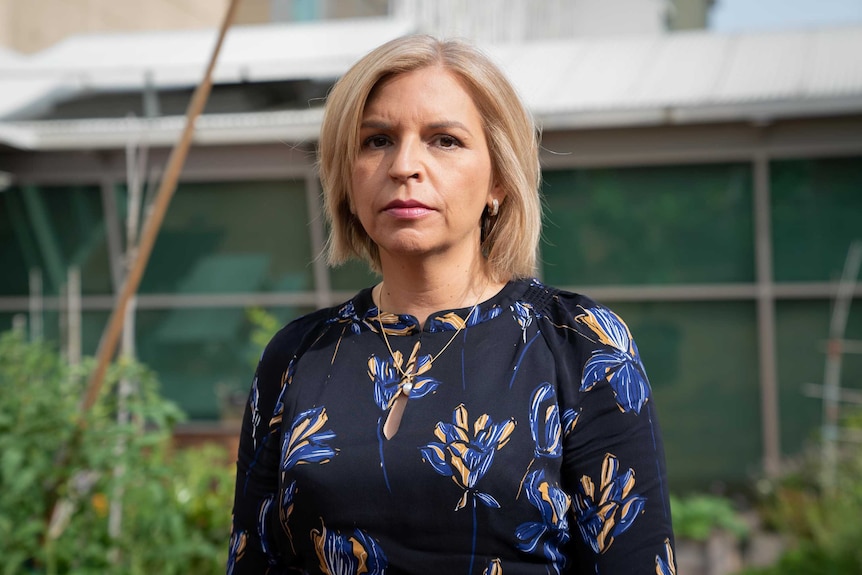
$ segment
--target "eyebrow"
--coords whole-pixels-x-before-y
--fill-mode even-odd
[[[459,129],[469,134],[471,133],[467,126],[458,121],[450,120],[442,120],[444,121],[434,122],[426,126],[431,129]],[[361,122],[360,129],[374,129],[387,130],[392,128],[392,124],[386,122],[381,120],[366,120]]]

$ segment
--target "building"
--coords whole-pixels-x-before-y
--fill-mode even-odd
[[[518,36],[480,43],[512,77],[542,127],[546,223],[540,274],[548,283],[588,293],[625,316],[643,354],[662,415],[672,482],[677,487],[740,482],[798,451],[820,423],[821,401],[803,394],[803,384],[822,381],[831,299],[850,243],[862,233],[862,27],[846,27],[761,34],[715,35],[702,30],[593,35],[564,34],[546,39]],[[337,303],[376,279],[357,265],[329,271],[318,257],[325,237],[314,165],[315,140],[326,89],[353,61],[382,41],[422,28],[420,21],[401,16],[235,26],[220,59],[215,86],[137,298],[137,352],[159,373],[166,393],[185,408],[200,427],[213,426],[220,416],[220,389],[246,391],[256,354],[246,310],[260,305],[284,321],[316,307]],[[0,170],[8,175],[0,199],[0,330],[31,310],[31,270],[41,270],[44,334],[61,341],[68,267],[81,269],[83,351],[93,353],[123,277],[123,254],[129,190],[152,187],[182,126],[185,108],[216,37],[212,27],[193,30],[81,35],[29,55],[0,51]],[[862,288],[856,287],[846,338],[862,340]],[[862,388],[862,360],[846,356],[844,386]]]

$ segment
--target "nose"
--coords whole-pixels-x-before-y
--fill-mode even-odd
[[[400,142],[395,148],[391,163],[389,169],[389,176],[394,180],[401,182],[405,182],[410,179],[422,180],[423,174],[423,170],[421,158],[421,142],[416,141],[411,139]]]

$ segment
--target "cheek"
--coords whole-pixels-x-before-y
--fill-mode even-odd
[[[367,162],[357,162],[353,169],[352,174],[351,181],[352,197],[363,196],[369,189],[374,187],[372,184],[377,174],[377,165]]]

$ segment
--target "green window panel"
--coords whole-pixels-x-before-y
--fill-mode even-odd
[[[224,293],[300,291],[313,289],[313,276],[307,205],[304,182],[268,182],[183,183],[179,185],[166,215],[140,288],[140,293]]]
[[[620,303],[611,306],[627,323],[636,341],[652,386],[665,443],[670,487],[676,492],[710,485],[717,481],[744,484],[760,468],[762,457],[760,394],[758,380],[755,305],[747,302],[691,303]]]
[[[0,295],[26,295],[29,291],[29,270],[35,268],[41,269],[43,280],[43,294],[56,295],[65,283],[69,267],[76,266],[81,270],[82,294],[103,294],[111,292],[111,279],[105,226],[99,188],[94,186],[25,186],[7,190],[0,195],[0,265],[4,271],[0,276]]]
[[[558,285],[613,285],[736,282],[749,282],[754,280],[754,264],[751,167],[747,164],[698,165],[551,171],[545,172],[543,190],[546,208],[542,248],[543,277],[548,283]]]
[[[372,272],[366,263],[352,260],[338,267],[330,269],[330,276],[332,289],[354,292],[366,287],[372,286],[379,282],[381,278]]]
[[[25,317],[28,315],[26,313],[0,312],[0,333],[5,332],[13,328],[14,323],[14,319],[16,315],[21,315]]]
[[[345,264],[329,269],[331,287],[333,290],[340,291],[355,292],[363,288],[374,285],[380,281],[380,277],[375,274],[366,263],[357,259],[350,259]],[[331,228],[327,222],[324,229],[327,239],[329,236]]]
[[[828,338],[832,309],[831,301],[781,301],[776,305],[776,338],[779,388],[779,400],[782,450],[785,455],[797,454],[808,442],[816,440],[822,421],[822,402],[820,398],[812,397],[804,393],[803,386],[808,383],[823,384],[826,357],[825,352],[825,343]],[[841,386],[862,391],[862,354],[842,354]],[[862,299],[855,299],[852,303],[846,330],[845,339],[862,340]]]
[[[862,157],[811,160],[772,161],[770,169],[774,263],[774,274],[776,281],[828,281],[840,276],[849,243],[855,239],[862,239]]]
[[[184,308],[169,310],[143,310],[138,312],[136,328],[138,358],[157,373],[165,396],[177,402],[191,419],[216,420],[223,416],[222,399],[245,401],[261,351],[251,340],[253,327],[249,320],[247,310],[240,308]],[[312,310],[286,307],[267,310],[283,324]]]
[[[41,261],[26,222],[26,215],[23,210],[23,206],[19,190],[10,189],[0,193],[0,267],[3,271],[0,275],[0,295],[24,295],[29,293],[28,279],[30,266],[41,266]],[[11,327],[11,316],[9,322]]]

